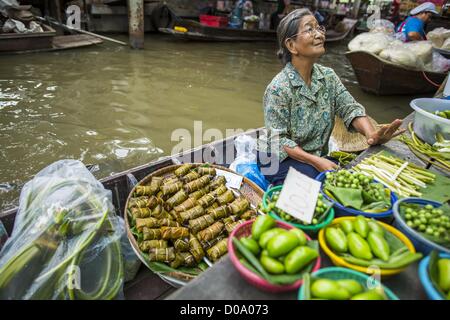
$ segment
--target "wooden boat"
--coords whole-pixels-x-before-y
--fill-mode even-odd
[[[173,28],[158,28],[160,32],[174,36],[177,39],[183,40],[204,41],[234,42],[255,41],[276,41],[276,32],[273,30],[250,30],[212,27],[203,25],[196,21],[192,20],[178,20]],[[346,27],[345,32],[338,32],[334,30],[328,30],[326,34],[326,42],[331,42],[343,40],[346,37],[353,31],[357,21],[352,19],[343,19]],[[187,31],[176,30],[175,27],[181,27],[187,29]]]
[[[78,35],[80,34],[70,35],[56,36],[56,31],[49,26],[42,24],[44,32],[36,33],[28,33],[24,34],[10,33],[0,34],[0,54],[11,54],[30,53],[63,50],[88,46],[101,43],[104,41],[94,36],[86,35]]]
[[[362,51],[355,51],[351,52],[347,52],[346,56],[350,62],[357,78],[358,83],[362,90],[379,95],[398,95],[403,94],[414,95],[435,92],[439,86],[445,79],[447,73],[439,73],[409,69],[405,67],[394,64],[381,58],[374,54]]]

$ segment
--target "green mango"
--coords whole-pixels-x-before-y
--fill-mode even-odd
[[[260,249],[257,242],[254,239],[246,237],[244,237],[240,239],[240,242],[250,251],[256,256],[259,253]]]
[[[344,232],[340,229],[332,227],[329,227],[325,229],[325,235],[326,241],[330,246],[332,250],[338,253],[344,253],[348,251],[347,238]]]
[[[289,231],[297,236],[299,241],[299,245],[303,246],[306,245],[307,241],[307,239],[303,231],[297,228],[292,228],[294,229],[290,229]]]
[[[367,221],[365,217],[361,215],[360,215],[353,221],[353,225],[354,231],[356,231],[361,237],[366,238],[368,234],[369,230],[369,226]]]
[[[304,246],[299,246],[291,251],[285,258],[284,262],[286,273],[290,274],[294,274],[298,272],[311,262],[318,257],[318,252],[310,247]]]
[[[275,236],[280,233],[287,232],[287,230],[282,228],[273,228],[271,229],[266,231],[260,236],[259,241],[259,246],[262,248],[266,248],[266,246],[270,239],[271,239]]]
[[[353,231],[353,225],[352,221],[348,220],[344,220],[340,222],[340,226],[343,231],[347,234]]]
[[[283,264],[279,261],[268,256],[261,256],[260,259],[261,264],[266,271],[272,274],[280,274],[284,273],[285,269]]]
[[[384,236],[384,228],[377,222],[373,220],[369,220],[368,223],[370,231],[377,233],[378,233]]]
[[[354,232],[352,232],[347,236],[348,242],[348,247],[350,252],[354,257],[367,260],[371,260],[373,257],[370,247],[366,240],[363,238],[358,234]]]
[[[284,232],[286,233],[281,233],[273,237],[267,244],[266,248],[268,252],[270,257],[277,258],[281,256],[285,255],[299,245],[299,241],[297,235],[290,232]]]
[[[390,249],[389,245],[386,240],[385,241],[384,235],[371,231],[368,236],[367,239],[369,245],[374,255],[384,261],[388,261],[390,256]]]
[[[439,259],[437,263],[439,276],[438,278],[439,280],[439,287],[445,292],[449,291],[450,289],[450,259]]]
[[[329,279],[318,279],[312,284],[311,289],[311,293],[313,297],[331,300],[346,300],[351,297],[350,293],[345,289],[339,286],[337,282]]]
[[[252,225],[252,238],[257,241],[258,241],[260,236],[266,231],[270,229],[275,226],[276,222],[271,216],[267,215],[263,215],[256,218]]]
[[[386,300],[386,299],[383,293],[378,289],[374,289],[355,295],[351,297],[351,300]]]
[[[362,285],[357,281],[352,279],[342,279],[336,281],[339,286],[345,289],[349,292],[351,296],[353,296],[360,293],[364,291],[364,289]]]

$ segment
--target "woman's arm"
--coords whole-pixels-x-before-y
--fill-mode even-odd
[[[367,117],[357,117],[352,121],[352,125],[357,131],[366,136],[368,145],[373,145],[382,144],[387,142],[394,137],[399,135],[406,131],[404,129],[398,130],[402,123],[402,120],[398,119],[395,120],[391,123],[383,126],[379,129],[374,128],[370,122]]]
[[[418,41],[423,40],[422,35],[418,32],[409,32],[408,35],[408,39],[411,41]]]
[[[290,158],[295,159],[295,160],[309,164],[316,168],[318,171],[322,171],[331,170],[337,167],[335,163],[325,158],[320,157],[309,153],[305,151],[299,146],[293,147],[295,148],[290,148],[285,146],[284,149]]]

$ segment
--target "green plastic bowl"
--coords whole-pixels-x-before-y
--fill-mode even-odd
[[[383,285],[373,278],[371,278],[367,275],[357,271],[352,270],[347,268],[337,267],[327,267],[319,270],[311,274],[311,278],[324,278],[333,280],[348,279],[352,279],[358,281],[363,287],[367,289],[367,284],[369,280],[372,285],[381,285],[385,293],[389,300],[400,300],[390,289]],[[307,300],[305,293],[306,288],[302,285],[299,289],[298,294],[298,300]]]
[[[303,230],[307,232],[312,234],[316,233],[321,229],[325,227],[331,223],[335,216],[334,208],[331,207],[326,218],[320,223],[315,225],[305,225],[283,220],[276,212],[272,211],[269,212],[269,215],[273,218],[277,220],[282,221],[290,225]],[[264,208],[267,209],[269,200],[274,192],[281,191],[283,186],[275,186],[266,191],[264,194],[262,203]],[[333,204],[324,199],[329,206]]]

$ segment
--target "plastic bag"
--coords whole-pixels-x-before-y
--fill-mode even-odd
[[[440,54],[436,52],[433,52],[432,57],[432,61],[425,66],[425,70],[428,71],[434,72],[441,73],[447,72],[450,68],[450,60],[445,58],[445,57]]]
[[[350,51],[363,51],[370,52],[376,54],[380,53],[381,51],[389,46],[393,39],[393,38],[383,33],[376,33],[369,32],[363,33],[358,35],[353,39],[349,42],[348,47]]]
[[[8,239],[8,235],[6,230],[2,222],[0,220],[0,250],[1,250],[4,244],[7,240]]]
[[[450,50],[450,38],[447,38],[444,42],[441,48],[442,49],[446,50]]]
[[[120,237],[125,231],[114,211],[111,199],[111,192],[103,187],[79,160],[61,160],[45,168],[23,187],[20,197],[18,211],[11,236],[0,253],[0,299],[110,299],[123,297],[123,263],[120,242]]]
[[[433,49],[432,44],[430,41],[414,41],[412,42],[408,42],[403,44],[403,45],[406,49],[411,50],[422,63],[425,64],[430,62],[432,58]]]
[[[124,232],[121,237],[120,242],[121,242],[122,254],[124,265],[124,281],[126,282],[130,281],[134,279],[141,265],[141,262],[135,252],[128,239],[126,232]],[[118,217],[120,223],[125,230],[125,223],[122,218]]]
[[[434,47],[438,48],[442,47],[446,39],[450,38],[450,30],[442,27],[429,31],[427,35],[427,39],[431,41]]]
[[[393,34],[395,31],[395,26],[391,21],[383,19],[378,19],[373,21],[370,27],[370,32],[375,33]]]
[[[407,48],[403,46],[393,46],[383,50],[379,55],[382,58],[396,64],[416,69],[421,69],[422,64],[420,62],[417,57],[412,51]]]
[[[257,164],[256,157],[256,140],[248,135],[241,135],[235,139],[235,145],[237,152],[237,156],[230,166],[230,169],[246,177],[258,185],[262,189],[265,191],[268,188],[269,184],[265,178],[262,174]]]

